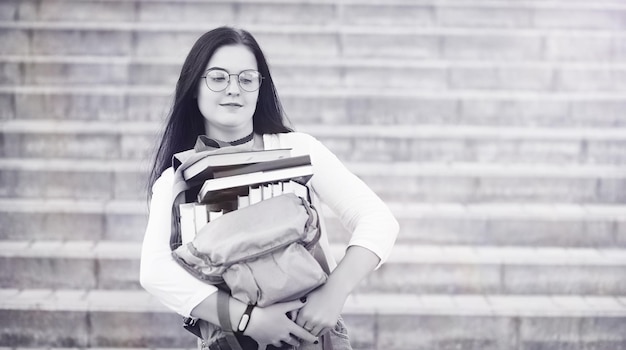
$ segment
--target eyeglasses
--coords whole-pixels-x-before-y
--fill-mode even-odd
[[[205,75],[202,76],[205,80],[207,87],[214,92],[219,92],[225,90],[229,85],[231,76],[236,76],[240,88],[247,92],[253,92],[259,89],[263,78],[259,72],[255,70],[245,70],[237,74],[232,74],[222,69],[214,68],[208,70]]]

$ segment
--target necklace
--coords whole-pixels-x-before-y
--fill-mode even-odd
[[[233,141],[227,142],[228,143],[233,146],[240,145],[248,142],[252,140],[254,136],[254,132],[253,130],[250,134],[244,137]]]
[[[225,147],[242,145],[248,143],[254,139],[254,131],[248,135],[242,138],[232,141],[228,142],[222,141],[215,139],[210,138],[205,135],[199,135],[196,141],[194,148],[196,152],[198,152]]]

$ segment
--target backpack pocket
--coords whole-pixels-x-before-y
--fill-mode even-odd
[[[297,299],[307,294],[314,289],[325,283],[327,276],[313,256],[301,244],[293,243],[282,249],[255,259],[232,265],[227,269],[223,275],[224,280],[231,289],[232,296],[248,304],[256,304],[262,307],[276,303]]]

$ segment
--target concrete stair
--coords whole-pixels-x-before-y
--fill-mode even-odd
[[[397,246],[390,260],[361,284],[343,310],[355,349],[429,350],[626,349],[626,102],[626,4],[620,0],[551,2],[482,0],[342,1],[239,0],[235,1],[149,0],[5,0],[0,6],[0,350],[47,348],[72,349],[192,349],[196,340],[180,327],[180,319],[143,291],[137,283],[140,244],[147,219],[145,177],[186,51],[201,33],[220,24],[233,24],[251,30],[265,50],[286,110],[296,129],[317,136],[388,203],[402,226]],[[350,236],[327,207],[325,211],[335,254],[339,257]]]
[[[285,91],[284,105],[291,110],[303,110],[302,114],[290,113],[292,121],[297,124],[326,123],[330,124],[387,125],[407,124],[444,125],[544,127],[556,128],[565,124],[574,127],[611,127],[624,125],[624,117],[620,112],[624,107],[623,91],[609,91],[596,93],[575,91],[561,92],[469,89],[457,90],[431,91],[427,88],[417,89],[389,88],[382,92],[375,88],[359,88],[341,87],[330,89],[295,88],[290,86],[279,86],[279,91]],[[0,87],[0,97],[10,108],[2,111],[2,119],[36,119],[118,121],[159,120],[167,110],[173,92],[165,86],[125,85],[77,86],[50,85],[34,86],[15,85]]]
[[[586,296],[516,296],[486,295],[372,294],[365,296],[350,297],[345,308],[345,320],[351,327],[354,349],[390,348],[419,349],[444,348],[485,349],[547,348],[568,349],[579,347],[617,349],[624,341],[624,316],[626,305],[625,298]],[[30,348],[53,346],[57,348],[192,348],[195,342],[182,328],[170,326],[181,321],[143,291],[88,291],[39,289],[23,292],[13,289],[1,289],[0,294],[5,301],[0,311],[3,315],[0,339],[18,342]],[[119,327],[120,323],[134,326]],[[52,328],[50,324],[60,324]]]
[[[273,77],[280,87],[304,89],[310,88],[312,83],[316,86],[327,88],[348,87],[352,89],[377,88],[425,88],[437,91],[474,89],[483,90],[489,89],[533,91],[606,92],[624,91],[625,87],[623,80],[625,68],[622,63],[604,64],[600,62],[559,62],[541,61],[507,62],[470,60],[442,62],[435,60],[415,60],[396,58],[330,58],[320,61],[305,57],[296,57],[292,59],[272,59]],[[153,57],[50,55],[6,55],[2,60],[3,83],[12,83],[21,86],[49,84],[67,86],[84,85],[93,89],[92,84],[129,84],[133,86],[157,85],[167,90],[178,78],[180,59],[171,57],[157,58]],[[315,69],[315,77],[308,73]]]
[[[625,205],[601,205],[561,203],[538,204],[501,202],[463,204],[453,203],[414,203],[388,202],[390,207],[402,225],[398,243],[423,244],[512,246],[531,247],[625,247]],[[2,240],[24,240],[23,232],[29,232],[28,238],[35,239],[70,241],[97,240],[135,242],[141,241],[147,220],[147,202],[129,200],[23,199],[0,199],[0,211],[4,225],[0,229]],[[334,243],[346,243],[350,237],[330,210],[326,208],[324,212],[330,230],[334,233],[331,238]]]
[[[514,200],[535,202],[624,203],[624,181],[626,173],[623,168],[603,165],[567,166],[557,166],[530,164],[454,163],[448,164],[405,162],[375,162],[369,163],[347,163],[348,167],[365,181],[386,201],[469,202]],[[28,198],[66,198],[139,200],[145,197],[145,169],[132,161],[105,160],[101,161],[87,160],[78,163],[62,159],[37,158],[31,159],[3,158],[0,163],[6,188],[0,193],[1,197]]]
[[[308,132],[326,143],[338,156],[346,161],[452,162],[497,162],[550,163],[554,164],[601,163],[619,165],[624,159],[625,137],[621,128],[530,128],[514,127],[425,125],[421,126],[401,125],[342,125],[301,125],[298,130]],[[2,123],[4,146],[1,153],[3,157],[14,158],[124,159],[138,160],[148,164],[158,138],[159,126],[153,123],[137,122],[118,123],[114,122],[54,121],[31,121],[7,120]]]
[[[626,281],[622,278],[626,273],[626,254],[623,249],[609,248],[561,248],[462,246],[411,245],[399,243],[388,263],[365,280],[354,294],[383,293],[462,293],[565,295],[626,295]],[[108,241],[37,241],[0,241],[0,270],[4,277],[0,278],[0,288],[8,288],[18,285],[24,288],[85,289],[138,289],[140,243]],[[334,244],[335,255],[340,258],[345,248],[343,244]],[[70,279],[62,278],[69,275],[74,277]]]
[[[478,201],[490,200],[505,201],[513,198],[537,200],[541,202],[564,201],[586,201],[590,203],[601,201],[608,203],[620,203],[623,199],[623,194],[608,192],[612,190],[620,190],[624,186],[614,186],[611,182],[607,190],[601,183],[600,194],[596,193],[597,182],[593,179],[579,179],[560,181],[556,179],[488,179],[462,178],[456,177],[444,179],[427,177],[408,181],[416,181],[410,184],[410,192],[404,192],[402,188],[390,188],[384,184],[389,177],[363,177],[384,200],[396,199],[405,201],[414,200],[424,200],[434,202],[465,201],[465,200]],[[82,196],[87,199],[110,199],[112,194],[116,197],[112,199],[136,199],[137,192],[129,193],[128,189],[140,188],[140,186],[129,187],[128,181],[141,182],[134,176],[122,176],[126,174],[112,174],[58,172],[47,175],[34,174],[26,172],[7,172],[6,176],[16,178],[20,181],[6,181],[14,183],[9,195],[31,198],[44,198],[57,195],[72,198]],[[46,188],[33,188],[28,181],[47,181]],[[395,181],[406,181],[407,175],[395,177]],[[89,185],[89,179],[100,182],[101,186]],[[513,191],[508,188],[522,186],[519,190]]]

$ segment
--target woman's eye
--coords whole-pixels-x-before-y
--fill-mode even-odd
[[[222,76],[214,76],[216,77],[211,77],[212,80],[216,82],[221,82],[226,80],[226,78]]]

